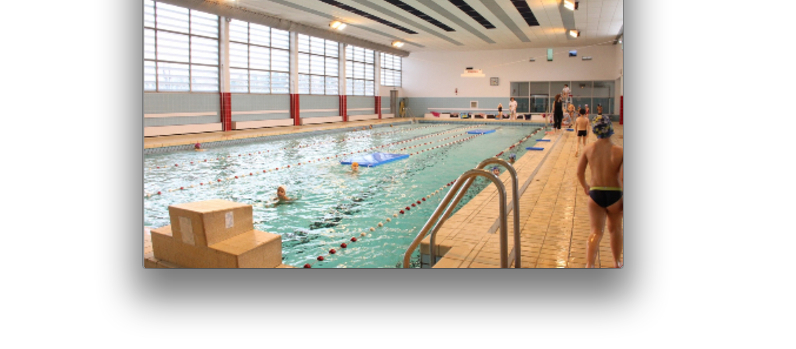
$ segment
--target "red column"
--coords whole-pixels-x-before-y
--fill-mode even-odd
[[[339,95],[339,105],[340,115],[342,116],[343,122],[347,122],[348,121],[347,108],[347,96],[343,95]]]
[[[380,120],[382,119],[381,104],[381,96],[375,96],[375,111],[378,115],[378,119]]]
[[[299,94],[290,94],[290,115],[291,117],[294,121],[294,126],[299,126],[301,125],[299,105]]]
[[[620,96],[620,119],[619,121],[620,125],[623,125],[623,96]]]
[[[223,131],[232,131],[231,116],[231,93],[227,92],[220,92],[220,109],[222,128]]]

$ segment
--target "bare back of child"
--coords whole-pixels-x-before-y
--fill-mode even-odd
[[[595,259],[607,220],[608,229],[611,236],[611,248],[614,259],[614,267],[622,268],[621,256],[623,244],[623,233],[621,228],[623,213],[623,148],[612,143],[610,136],[614,133],[610,121],[607,117],[597,116],[591,127],[598,139],[585,148],[578,165],[577,174],[586,195],[590,197],[588,205],[591,224],[591,231],[587,248],[587,268],[594,267]],[[590,182],[586,182],[585,173],[587,166],[591,169]]]

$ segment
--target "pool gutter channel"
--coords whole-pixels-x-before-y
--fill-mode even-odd
[[[545,163],[549,155],[557,145],[564,134],[560,134],[556,139],[548,150],[539,162],[536,167],[522,185],[521,184],[518,193],[519,197],[523,196],[525,191],[533,180],[538,172]],[[487,230],[487,234],[494,234],[499,229],[501,222],[501,218],[498,216],[492,226]],[[514,246],[510,252],[508,258],[510,262],[509,268],[513,267],[516,253],[517,246]],[[514,208],[513,201],[513,197],[510,201],[507,196],[508,203],[506,212],[507,218]],[[428,263],[424,263],[425,259],[421,255],[421,269],[424,265],[428,268]],[[439,258],[444,257],[444,255],[438,255],[437,263],[439,263]],[[464,209],[470,202],[461,208]],[[507,227],[512,229],[513,232],[513,226]],[[428,255],[428,259],[430,262],[430,255]]]
[[[302,132],[289,133],[242,138],[230,140],[225,140],[209,142],[203,142],[202,147],[206,149],[257,142],[264,141],[283,140],[334,133],[354,131],[361,130],[362,126],[352,127],[325,129]],[[194,143],[180,145],[169,146],[144,149],[144,155],[161,154],[181,151],[194,150]],[[410,119],[405,121],[399,121],[390,123],[370,124],[375,128],[391,127],[390,125],[397,125],[412,124]]]

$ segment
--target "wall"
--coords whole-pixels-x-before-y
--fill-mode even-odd
[[[616,57],[616,47],[612,45],[598,47],[578,48],[578,57],[568,57],[569,48],[554,48],[554,61],[546,61],[546,49],[524,49],[463,52],[446,51],[424,52],[415,52],[403,60],[402,97],[448,97],[500,97],[508,99],[511,81],[599,80],[615,80],[618,76]],[[486,77],[482,78],[464,78],[460,76],[466,67],[482,69]],[[490,77],[499,77],[499,86],[490,86]],[[590,61],[582,61],[581,56],[590,56],[594,58]],[[528,62],[530,57],[537,57],[535,62]],[[458,88],[458,96],[454,91]]]
[[[220,116],[219,112],[220,104],[220,98],[218,93],[149,93],[143,93],[144,101],[144,127],[216,123],[220,123]]]
[[[290,114],[289,95],[274,95],[252,94],[236,94],[231,94],[232,121],[237,122],[282,119],[290,119]]]

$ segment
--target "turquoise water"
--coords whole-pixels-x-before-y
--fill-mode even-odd
[[[283,263],[299,267],[311,262],[313,268],[381,268],[399,266],[406,249],[448,190],[446,185],[464,172],[535,131],[536,127],[504,126],[480,126],[486,129],[498,128],[496,132],[467,139],[468,125],[420,123],[401,126],[311,136],[299,139],[270,141],[209,149],[205,152],[189,151],[145,156],[144,165],[145,174],[144,193],[155,194],[144,198],[144,225],[152,228],[169,225],[168,205],[214,199],[224,199],[253,205],[253,216],[255,229],[281,235],[283,240]],[[326,160],[336,155],[372,148],[400,141],[406,142],[367,152],[405,153],[429,150],[405,159],[372,168],[362,168],[356,173],[338,162],[352,155]],[[271,201],[280,185],[285,186],[289,197],[297,197],[296,201],[272,205]],[[540,132],[510,152],[516,152],[518,158],[544,134]],[[459,205],[463,205],[489,183],[480,178]],[[315,259],[320,254],[326,257],[321,263]],[[338,250],[338,254],[328,255],[331,248]],[[349,246],[344,249],[339,246],[344,241]],[[438,194],[426,197],[443,187]],[[238,175],[239,179],[223,180]],[[358,242],[350,242],[351,237],[356,237]]]

